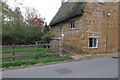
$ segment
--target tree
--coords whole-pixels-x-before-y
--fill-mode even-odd
[[[40,18],[38,19],[43,20],[43,18],[41,18],[41,16],[39,12],[37,12],[39,11],[34,8],[30,7],[25,7],[25,12],[26,10],[25,14],[25,18],[27,22],[28,22],[35,18]]]
[[[11,28],[12,27],[10,27],[12,22],[9,21],[11,20],[13,11],[12,10],[7,3],[2,1],[2,39],[3,43],[9,42],[11,42],[12,37],[11,39],[10,35],[11,37],[10,33],[12,32],[10,32]],[[5,41],[6,42],[4,42],[4,41]]]
[[[10,20],[12,17],[13,10],[12,12],[12,10],[7,3],[2,1],[2,21],[3,23],[1,24],[5,24],[5,22]]]
[[[32,7],[32,11],[29,10],[31,9],[28,9],[26,10],[27,14],[26,13],[27,17],[26,15],[25,20],[19,7],[15,7],[15,8],[13,11],[6,2],[2,2],[5,4],[3,4],[3,8],[1,9],[3,9],[2,16],[3,16],[2,23],[3,23],[2,30],[3,34],[2,35],[2,44],[5,45],[18,44],[16,45],[27,44],[35,44],[35,42],[40,41],[42,43],[49,43],[50,37],[54,35],[50,34],[49,30],[49,26],[45,25],[46,26],[42,25],[36,24],[36,21],[35,23],[30,25],[30,21],[33,20],[37,19],[40,23],[43,21],[44,22],[43,18],[41,18],[39,13],[38,12],[38,11],[33,8]],[[36,17],[37,15],[37,18]]]
[[[54,35],[50,33],[50,27],[46,24],[48,23],[46,23],[44,28],[42,37],[41,38],[41,43],[45,43],[43,44],[48,43],[49,43],[52,36],[53,38],[54,36]]]
[[[16,21],[21,23],[22,25],[22,23],[24,20],[23,21],[23,16],[21,12],[19,7],[16,7],[13,14],[13,21]]]

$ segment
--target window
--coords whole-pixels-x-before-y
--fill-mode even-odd
[[[60,27],[60,32],[62,32],[62,27]]]
[[[70,21],[70,29],[75,29],[74,21]]]
[[[103,4],[104,2],[104,0],[98,0],[99,3]]]
[[[96,37],[89,37],[89,48],[97,48],[98,46],[98,38]]]

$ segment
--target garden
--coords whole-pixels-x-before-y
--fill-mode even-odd
[[[61,57],[55,52],[49,49],[49,47],[45,47],[48,45],[38,46],[40,47],[36,46],[36,42],[39,42],[39,44],[50,44],[50,41],[51,37],[54,37],[54,35],[50,33],[50,28],[44,20],[45,19],[41,17],[38,11],[33,8],[29,7],[26,7],[25,10],[25,15],[24,17],[19,7],[17,6],[13,9],[5,2],[2,1],[2,37],[2,50],[0,54],[2,54],[2,60],[1,67],[3,68],[7,68],[13,66],[34,65],[32,64],[43,63],[59,61],[70,60],[73,58],[65,56]]]

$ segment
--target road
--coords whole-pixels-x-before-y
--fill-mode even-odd
[[[118,59],[114,58],[111,58],[111,56],[106,56],[104,57],[91,59],[89,60],[78,61],[63,63],[49,65],[33,67],[25,68],[22,69],[8,70],[3,71],[2,75],[4,79],[5,78],[117,78],[118,76]]]

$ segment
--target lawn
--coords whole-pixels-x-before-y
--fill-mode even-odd
[[[35,51],[31,52],[27,52],[17,53],[16,52],[14,56],[19,56],[32,55],[37,54],[35,53],[39,54],[52,53],[52,51],[49,51],[41,50],[37,52]],[[17,47],[16,46],[15,51],[20,51],[31,50],[35,50],[37,49],[34,47]],[[3,52],[2,56],[3,58],[8,57],[12,57],[14,55],[12,53],[4,54]],[[13,49],[11,48],[3,48],[2,51],[13,51]],[[46,49],[44,48],[36,48],[38,49]]]
[[[43,55],[39,55],[37,60],[35,57],[36,56],[32,56],[23,58],[17,58],[14,60],[10,59],[12,60],[3,60],[2,63],[2,68],[7,68],[11,66],[16,66],[27,65],[31,65],[39,63],[43,63],[52,62],[59,61],[70,60],[73,58],[69,57],[59,57],[55,55],[49,55],[47,56]],[[38,54],[53,53],[53,51],[48,51],[43,50],[36,52],[37,51],[33,52],[29,52],[15,53],[14,57],[15,55],[15,57],[18,56],[33,55],[37,53]],[[16,50],[14,51],[18,51],[31,50],[36,50],[36,48],[36,47],[18,47],[14,49]],[[13,54],[12,53],[8,53],[8,54],[3,53],[2,56],[4,58],[9,57],[13,57]],[[3,48],[2,51],[12,51],[12,48]],[[37,48],[38,49],[46,49],[44,48]]]

